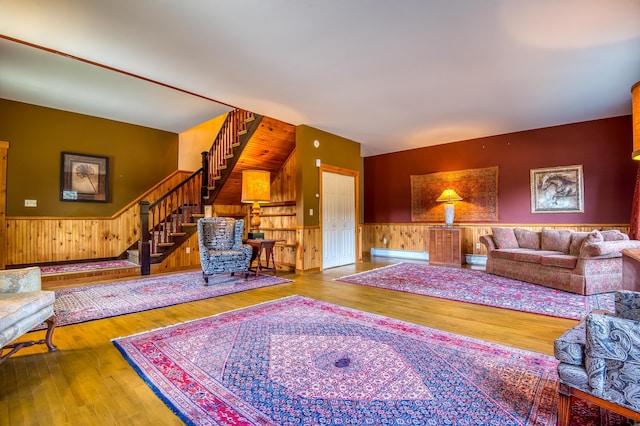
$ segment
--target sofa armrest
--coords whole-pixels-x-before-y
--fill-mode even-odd
[[[498,248],[497,247],[494,240],[492,235],[483,235],[479,237],[479,241],[483,244],[484,244],[488,252],[489,252]]]
[[[621,251],[625,249],[640,249],[640,241],[634,240],[621,240],[617,241],[607,241],[592,243],[586,243],[581,248],[580,257],[595,257],[600,256],[621,255]]]
[[[24,292],[37,291],[41,290],[41,272],[39,267],[28,267],[28,268],[4,270],[0,270],[0,293],[20,293]]]

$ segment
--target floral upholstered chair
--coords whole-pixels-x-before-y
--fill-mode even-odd
[[[570,409],[570,397],[574,396],[591,402],[605,409],[635,420],[640,420],[640,293],[628,291],[618,291],[615,295],[615,313],[595,310],[576,326],[566,332],[555,341],[554,348],[555,357],[559,360],[558,373],[560,380],[558,410],[558,426],[569,425]]]
[[[251,246],[241,243],[244,229],[244,221],[226,217],[215,217],[213,218],[200,218],[197,223],[200,257],[204,280],[208,284],[209,276],[217,274],[243,272],[247,278],[253,250]]]
[[[20,349],[37,344],[45,344],[50,352],[55,351],[56,347],[52,342],[53,331],[56,324],[56,317],[54,311],[55,292],[41,290],[41,273],[39,267],[28,267],[28,268],[8,270],[0,270],[0,363],[4,362],[8,357]],[[31,330],[45,321],[48,326],[45,339],[35,341],[31,340],[12,342]]]

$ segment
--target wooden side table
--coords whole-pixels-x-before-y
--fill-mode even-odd
[[[622,258],[622,288],[625,290],[636,291],[640,291],[640,250],[628,249],[621,250]]]
[[[466,261],[463,251],[464,243],[464,232],[463,228],[455,227],[428,227],[429,239],[429,262],[431,265],[450,266],[461,267]]]
[[[243,241],[247,244],[251,245],[253,249],[250,266],[257,258],[257,264],[255,268],[249,268],[250,272],[255,272],[256,277],[264,271],[273,271],[275,277],[277,275],[277,271],[274,254],[275,243],[282,240],[254,239],[250,239]],[[263,250],[265,255],[265,265],[262,264],[262,256]]]

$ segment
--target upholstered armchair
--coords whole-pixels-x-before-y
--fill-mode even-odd
[[[247,278],[253,250],[250,245],[242,244],[242,239],[244,228],[244,221],[226,217],[216,217],[212,218],[202,218],[198,220],[197,225],[201,265],[203,272],[204,281],[208,284],[209,276],[216,274],[229,273],[233,275],[237,272],[243,272]]]
[[[560,379],[558,411],[558,426],[569,425],[570,409],[570,397],[574,396],[591,402],[604,409],[614,412],[635,420],[640,420],[640,293],[628,291],[615,292],[615,313],[595,310],[576,326],[566,332],[555,341],[554,348],[555,357],[559,360],[558,373]]]
[[[0,363],[4,362],[8,357],[20,349],[37,344],[45,344],[50,352],[55,351],[56,347],[52,342],[53,331],[56,324],[56,318],[54,312],[55,293],[51,291],[41,291],[41,275],[39,267],[30,267],[25,269],[0,270]],[[10,343],[43,322],[47,323],[47,330],[45,339],[35,341],[33,340]]]

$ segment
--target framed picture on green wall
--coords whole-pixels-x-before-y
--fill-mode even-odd
[[[61,180],[60,201],[69,201],[107,202],[108,164],[108,157],[74,153],[68,152],[62,152],[61,159]]]

